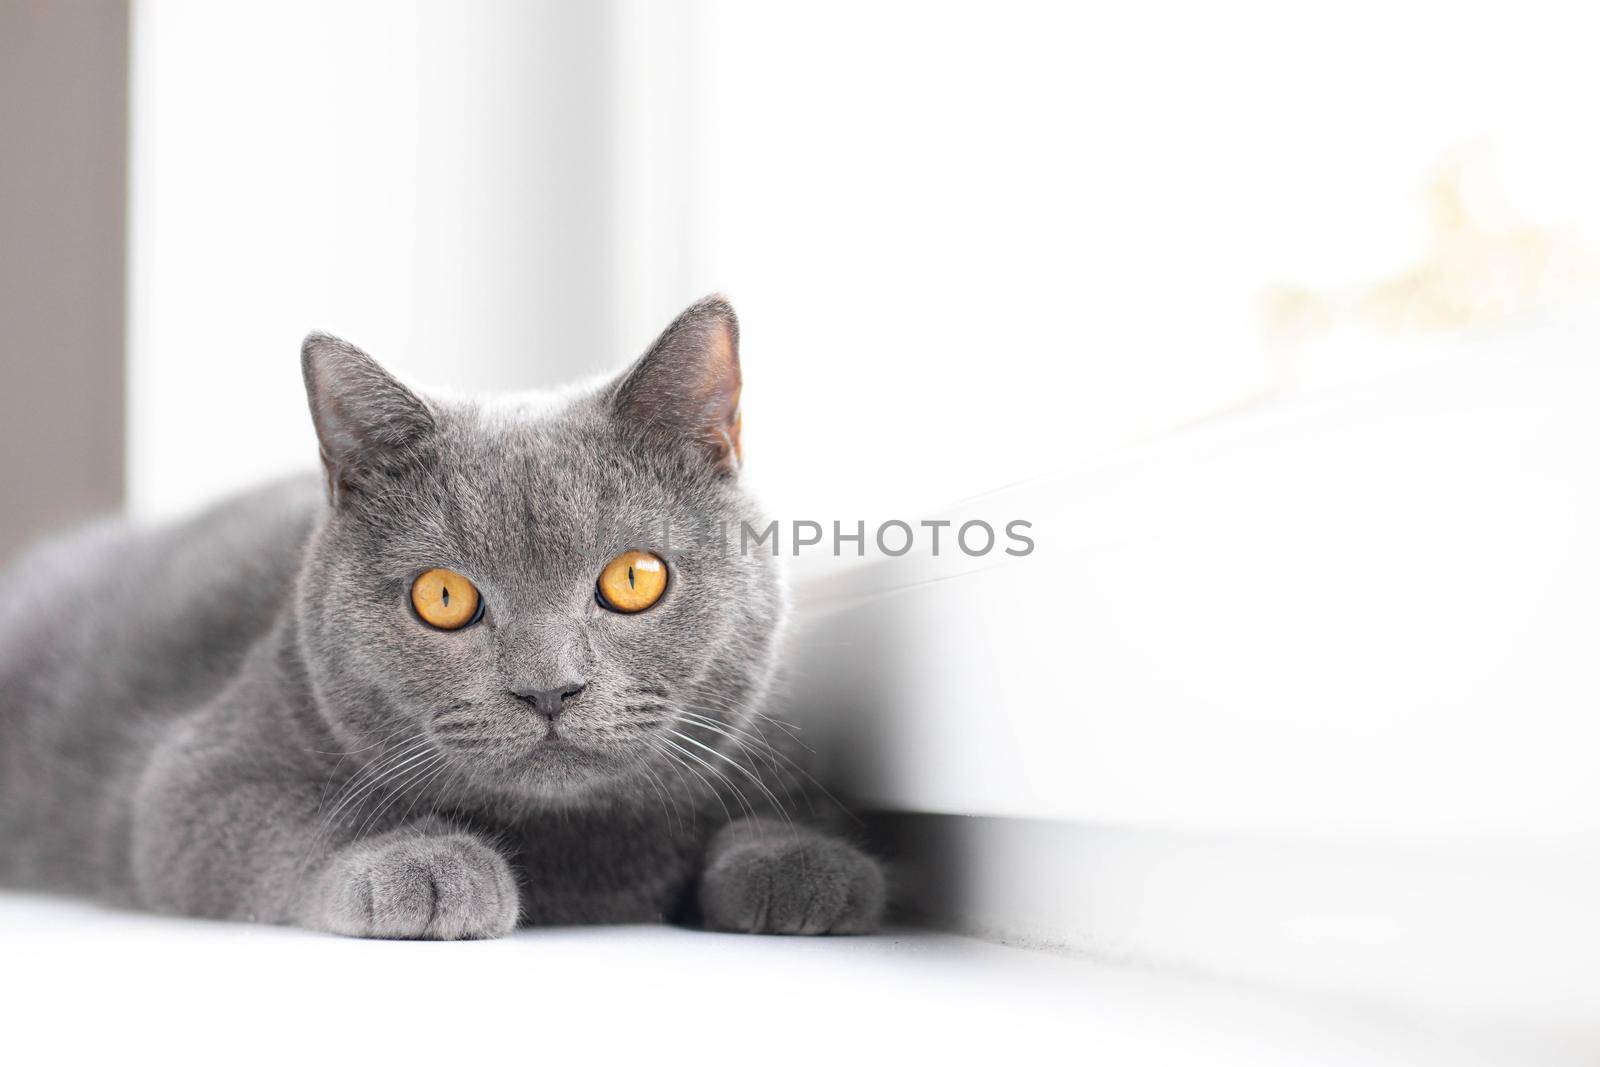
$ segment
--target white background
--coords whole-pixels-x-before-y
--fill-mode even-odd
[[[293,363],[298,339],[313,327],[339,331],[416,377],[460,390],[542,387],[622,364],[681,307],[709,290],[727,290],[743,313],[751,469],[778,512],[823,518],[926,509],[1072,464],[1264,393],[1386,374],[1419,361],[1446,360],[1472,339],[1540,324],[1574,296],[1593,299],[1600,150],[1581,130],[1600,85],[1574,8],[1356,4],[1321,14],[1269,4],[1124,5],[1102,10],[1019,3],[754,5],[710,3],[213,4],[165,0],[136,5],[133,111],[132,502],[147,514],[181,508],[312,457]],[[1459,328],[1388,329],[1359,306],[1370,291],[1429,264],[1440,277],[1414,304],[1457,294]],[[1283,290],[1306,291],[1326,305],[1320,327],[1280,326]],[[1440,230],[1432,185],[1453,176],[1468,216]],[[1531,267],[1517,257],[1517,236],[1534,227],[1548,244]]]

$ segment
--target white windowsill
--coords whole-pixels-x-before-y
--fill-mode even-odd
[[[79,903],[0,895],[0,942],[8,946],[0,991],[7,1006],[6,1043],[25,1062],[49,1058],[122,1059],[135,1050],[158,1054],[162,1062],[322,1062],[352,1054],[361,1062],[652,1062],[852,1063],[883,1054],[1006,1064],[1058,1059],[1081,1063],[1347,1064],[1526,1063],[1530,1045],[1472,1029],[1404,1026],[1380,1013],[1142,972],[923,932],[834,939],[749,937],[650,927],[533,930],[501,941],[451,944],[355,941],[288,930],[118,913]],[[1540,1055],[1560,1058],[1564,1049],[1535,1047]]]

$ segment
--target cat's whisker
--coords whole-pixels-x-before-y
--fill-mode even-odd
[[[361,747],[346,751],[328,751],[316,749],[306,749],[307,752],[318,755],[335,756],[344,757],[358,754],[387,743],[406,731],[412,724],[407,722],[390,731],[386,736]]]
[[[425,765],[424,771],[408,780],[405,784],[396,788],[390,800],[370,818],[369,823],[375,822],[382,813],[409,789],[413,792],[412,800],[396,821],[396,825],[404,825],[407,817],[428,785],[434,781],[448,769],[448,759],[441,753],[431,765]],[[368,827],[364,826],[357,836],[357,840],[366,835]]]
[[[421,760],[428,758],[433,751],[428,739],[425,738],[410,750],[412,754],[403,760],[392,763],[389,767],[366,784],[357,792],[348,797],[332,812],[323,821],[330,829],[338,824],[340,813],[354,810],[351,805],[364,800],[387,782],[394,780],[410,766]]]
[[[466,781],[465,776],[461,768],[451,765],[447,758],[446,765],[452,775],[444,787],[435,790],[434,800],[430,807],[425,821],[431,821],[439,816],[440,807],[446,795],[457,783]]]
[[[805,780],[810,787],[820,793],[840,811],[859,825],[865,825],[858,816],[829,790],[800,763],[774,746],[763,737],[762,742],[772,753],[787,764],[793,772]],[[752,717],[776,721],[761,713],[752,712]],[[814,814],[815,808],[810,803],[808,792],[808,805]],[[807,747],[807,752],[815,752]]]
[[[419,730],[415,735],[409,737],[394,749],[357,769],[334,793],[331,799],[327,793],[327,784],[324,785],[323,795],[318,804],[317,814],[320,818],[330,803],[336,806],[364,781],[377,774],[392,761],[413,750],[423,738],[424,732]],[[329,776],[329,784],[337,770],[337,765]]]
[[[804,747],[803,739],[798,734],[804,730],[802,726],[780,719],[758,710],[755,703],[751,700],[712,693],[697,692],[692,699],[693,704],[727,713],[730,718],[741,720],[764,720],[779,728],[787,737]]]
[[[290,899],[298,896],[314,855],[331,841],[336,813],[354,796],[354,791],[363,781],[378,781],[397,760],[416,750],[419,744],[426,741],[426,730],[419,730],[393,750],[360,768],[347,779],[335,794],[336,808],[324,816],[322,810],[326,802],[326,784],[317,810],[318,826],[302,853],[289,886]],[[391,732],[391,738],[403,732],[406,726]]]
[[[670,767],[678,785],[678,790],[687,798],[692,799],[692,791],[689,785],[685,782],[680,767],[671,759],[669,754],[657,743],[650,741],[649,746],[652,752],[666,760],[666,767]],[[672,794],[670,790],[668,795],[677,795]]]
[[[766,762],[777,776],[779,784],[790,806],[794,806],[794,797],[789,785],[789,776],[779,761],[779,757],[793,764],[788,757],[772,748],[763,736],[758,739],[739,729],[681,708],[679,713],[686,718],[685,726],[696,726],[727,738],[749,756],[753,766],[758,754],[764,757]],[[806,793],[808,810],[815,815],[815,809]],[[751,738],[747,744],[739,735]]]
[[[419,730],[378,757],[362,765],[351,774],[334,794],[332,801],[335,807],[357,786],[372,777],[381,773],[396,761],[418,750],[425,740],[425,730]]]
[[[416,783],[439,768],[446,760],[442,754],[435,753],[406,775],[404,781],[392,782],[385,801],[371,813],[356,832],[354,840],[359,840],[365,837],[369,831],[375,827],[383,814],[390,809],[403,794]]]
[[[781,729],[797,742],[803,742],[799,735],[804,730],[803,726],[785,721],[760,711],[752,711],[751,714],[755,717],[771,723]]]
[[[757,726],[752,729],[697,712],[687,708],[679,708],[678,715],[691,722],[721,733],[733,740],[753,746],[763,754],[769,763],[773,763],[774,769],[778,769],[775,761],[781,761],[793,767],[799,766],[793,758],[773,744]]]
[[[753,758],[758,754],[776,771],[780,769],[778,760],[783,754],[774,749],[764,736],[752,734],[738,727],[682,707],[678,713],[681,718],[688,720],[686,725],[696,725],[727,737]]]
[[[636,758],[634,762],[644,775],[648,776],[648,780],[661,803],[664,817],[668,815],[667,805],[670,798],[672,809],[671,815],[674,835],[681,829],[681,815],[677,810],[676,800],[672,798],[670,792],[665,789],[664,785],[642,758]]]
[[[778,718],[759,710],[748,702],[736,701],[714,694],[702,694],[695,695],[694,703],[726,712],[733,718],[765,721],[777,727],[786,737],[805,748],[805,741],[800,735],[804,730],[803,726]]]
[[[749,769],[728,755],[691,737],[676,730],[670,730],[674,736],[715,756],[733,767],[755,784],[793,829],[793,823],[788,811],[763,780]]]
[[[665,743],[689,758],[712,774],[716,779],[726,785],[734,793],[736,800],[745,814],[752,817],[758,813],[742,790],[719,768],[703,759],[695,753],[681,746],[669,739],[663,738]]]
[[[308,854],[328,841],[339,823],[341,812],[356,810],[352,806],[369,794],[387,778],[401,770],[404,765],[423,755],[427,745],[424,733],[419,733],[391,752],[363,767],[344,784],[335,796],[335,803],[332,809],[321,815],[318,829],[308,849]]]
[[[714,784],[679,755],[665,749],[661,749],[662,754],[667,756],[675,764],[690,772],[705,786],[708,791],[718,802],[722,808],[726,821],[733,822],[733,815],[721,793]],[[682,751],[679,747],[669,740],[662,739],[665,744]]]

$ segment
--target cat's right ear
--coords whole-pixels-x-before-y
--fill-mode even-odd
[[[331,502],[337,506],[376,476],[398,468],[415,456],[417,447],[433,433],[437,425],[428,405],[357,347],[330,335],[312,332],[302,345],[302,366],[309,405],[319,442]]]
[[[737,473],[740,463],[740,398],[739,325],[732,308],[724,297],[714,294],[685,309],[614,387],[614,412],[621,422],[660,446],[686,448],[726,474]]]

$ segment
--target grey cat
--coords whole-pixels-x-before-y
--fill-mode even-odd
[[[761,714],[772,682],[785,603],[772,558],[677,534],[755,520],[738,480],[738,325],[729,305],[715,296],[688,308],[620,378],[533,402],[473,403],[419,398],[358,349],[324,334],[307,338],[301,359],[326,477],[266,487],[178,525],[146,530],[110,522],[32,550],[6,571],[0,621],[0,881],[178,914],[290,924],[357,936],[452,939],[501,936],[520,924],[686,921],[731,931],[847,934],[873,930],[885,904],[879,865],[841,837],[796,819],[807,785],[781,726]]]

